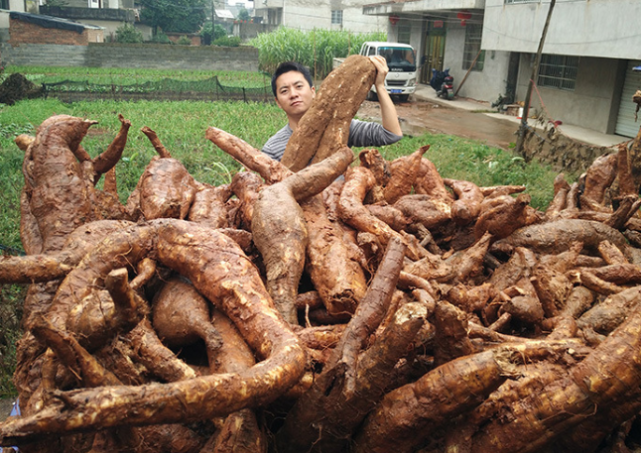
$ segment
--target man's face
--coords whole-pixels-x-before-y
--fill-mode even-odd
[[[276,81],[276,102],[279,107],[284,110],[288,117],[300,118],[308,110],[315,95],[315,88],[309,85],[302,73],[295,71],[289,71],[279,76]]]

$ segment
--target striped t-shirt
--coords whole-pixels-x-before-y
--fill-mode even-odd
[[[352,120],[350,127],[348,142],[347,147],[383,146],[392,144],[400,140],[402,136],[397,135],[385,129],[381,124],[372,122],[367,122],[356,120]],[[288,142],[293,132],[289,124],[287,124],[269,139],[262,148],[262,152],[266,154],[274,160],[280,161],[284,153]]]

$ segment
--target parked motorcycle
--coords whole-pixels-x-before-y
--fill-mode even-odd
[[[453,82],[453,77],[449,73],[449,69],[445,69],[444,71],[439,71],[432,67],[432,77],[430,81],[430,85],[434,88],[438,97],[442,97],[451,101],[454,97]]]

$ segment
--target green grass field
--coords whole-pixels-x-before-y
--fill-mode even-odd
[[[29,80],[35,83],[56,83],[68,80],[93,84],[116,85],[121,86],[142,84],[148,82],[159,82],[165,79],[172,79],[187,82],[203,81],[217,76],[221,84],[228,86],[251,88],[261,88],[265,86],[270,87],[270,76],[259,72],[219,71],[188,71],[145,69],[99,68],[59,67],[27,66],[10,66],[5,69],[5,76],[14,73],[21,73]]]
[[[99,121],[83,141],[83,145],[93,157],[105,150],[121,126],[116,116],[121,113],[132,122],[128,142],[121,160],[116,168],[121,200],[125,201],[148,163],[155,154],[152,146],[140,130],[145,125],[155,130],[161,141],[174,157],[180,160],[197,180],[215,185],[229,182],[231,177],[241,166],[204,138],[208,126],[218,127],[260,148],[267,139],[285,124],[287,118],[275,104],[231,102],[79,102],[66,105],[54,99],[21,101],[12,106],[0,106],[0,194],[0,247],[22,249],[19,234],[19,199],[23,184],[22,167],[23,153],[12,141],[21,133],[34,134],[37,126],[45,119],[56,114],[67,114]],[[408,154],[429,143],[431,147],[425,156],[435,163],[443,177],[468,180],[482,186],[506,184],[524,184],[532,197],[532,205],[538,208],[546,207],[553,195],[553,182],[556,172],[535,162],[527,163],[508,152],[455,136],[423,134],[419,136],[407,137],[397,144],[379,149],[388,160]],[[11,377],[15,363],[15,341],[19,336],[19,323],[24,287],[16,285],[0,285],[0,323],[3,327],[0,337],[0,398],[12,395],[15,391],[11,383]],[[69,76],[76,76],[80,73],[91,73],[98,77],[112,77],[110,70],[77,68],[76,72],[70,71]],[[197,74],[185,73],[184,77],[196,77]],[[238,79],[254,77],[238,75]]]

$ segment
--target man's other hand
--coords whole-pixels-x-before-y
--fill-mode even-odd
[[[369,57],[375,66],[377,71],[376,74],[376,78],[374,84],[378,90],[380,86],[384,91],[385,83],[385,79],[388,73],[389,73],[389,69],[386,61],[384,57],[378,55],[374,56]]]

